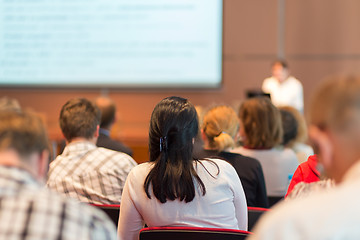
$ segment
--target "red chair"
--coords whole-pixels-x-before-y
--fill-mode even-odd
[[[262,217],[260,216],[271,209],[266,208],[254,207],[248,207],[248,227],[249,231],[252,231],[259,218]]]
[[[118,226],[118,222],[120,210],[120,205],[118,204],[104,204],[106,205],[98,204],[91,204],[91,205],[96,207],[100,209],[106,213],[110,218],[112,220],[116,227]]]
[[[212,228],[190,227],[150,227],[148,228],[144,228],[140,231],[139,236],[139,240],[199,240],[244,240],[251,232],[239,230],[231,229]]]

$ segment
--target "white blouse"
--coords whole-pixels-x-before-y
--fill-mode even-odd
[[[118,235],[121,240],[133,240],[138,239],[139,232],[146,222],[148,227],[173,226],[186,226],[203,227],[226,228],[247,230],[247,205],[245,195],[239,178],[234,168],[228,163],[222,160],[216,159],[211,159],[213,162],[205,160],[201,160],[202,165],[198,163],[194,162],[197,173],[206,187],[206,194],[203,196],[201,191],[197,182],[195,181],[196,196],[189,204],[184,201],[175,200],[162,203],[154,196],[150,186],[151,199],[148,198],[144,189],[144,183],[145,179],[154,164],[149,162],[136,166],[130,173],[127,178],[123,192],[118,227]],[[213,163],[217,164],[220,170],[219,175],[217,167]]]

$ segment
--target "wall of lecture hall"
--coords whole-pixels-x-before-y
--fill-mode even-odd
[[[263,79],[269,75],[271,61],[275,59],[279,51],[278,26],[278,4],[281,0],[258,1],[236,0],[224,0],[223,67],[223,84],[220,89],[210,90],[137,90],[112,89],[108,91],[109,96],[115,100],[120,115],[117,123],[112,132],[113,137],[121,139],[135,150],[134,158],[139,162],[146,161],[148,125],[151,112],[156,103],[166,96],[179,95],[188,98],[196,105],[206,106],[213,103],[223,103],[238,106],[245,96],[245,91],[249,89],[260,88]],[[345,73],[360,73],[360,30],[358,26],[360,22],[360,16],[357,11],[360,7],[360,0],[341,0],[333,1],[321,0],[315,1],[293,0],[286,1],[285,10],[284,44],[280,46],[283,50],[291,68],[292,74],[303,82],[305,94],[305,111],[314,87],[325,77],[332,74]],[[100,94],[101,90],[61,89],[8,89],[0,89],[0,96],[6,96],[18,99],[24,108],[31,108],[41,113],[46,121],[51,139],[57,140],[62,138],[58,123],[58,117],[61,106],[69,99],[75,97],[84,97],[92,99]]]

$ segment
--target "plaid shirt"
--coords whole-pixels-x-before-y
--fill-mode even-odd
[[[64,197],[50,191],[36,181],[27,171],[13,167],[0,166],[0,239],[44,239],[48,240],[79,239],[116,239],[116,229],[114,225],[104,213],[90,206]]]
[[[55,159],[50,165],[47,183],[48,187],[58,192],[77,199],[82,202],[86,202],[98,204],[119,204],[121,200],[121,195],[126,178],[131,169],[138,164],[128,155],[123,153],[97,147],[93,144],[89,142],[76,142],[68,144],[65,148],[64,152]]]

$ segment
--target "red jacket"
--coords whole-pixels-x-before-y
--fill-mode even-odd
[[[307,161],[300,164],[296,170],[292,178],[290,183],[286,194],[285,197],[291,192],[296,184],[300,182],[304,182],[309,183],[319,181],[320,174],[318,170],[316,169],[317,163],[317,155],[313,155],[309,157]]]

